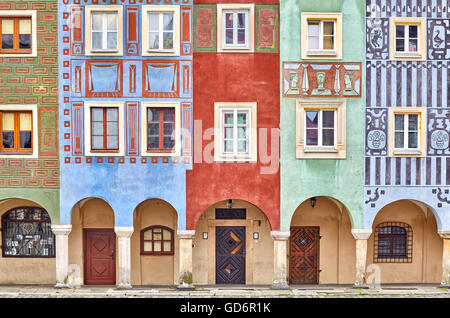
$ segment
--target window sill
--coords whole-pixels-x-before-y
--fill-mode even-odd
[[[163,53],[171,54],[175,53],[175,50],[152,50],[148,49],[147,52],[150,53],[158,53],[165,54]]]
[[[336,148],[332,147],[305,147],[304,150],[305,153],[338,153],[338,151]]]
[[[422,152],[419,150],[394,150],[393,153],[395,155],[422,155]]]
[[[336,57],[338,55],[336,51],[307,51],[306,55],[309,56],[327,56]]]
[[[0,152],[0,154],[1,156],[6,155],[20,155],[29,156],[33,155],[33,152]]]
[[[227,51],[228,50],[232,51],[231,50],[247,51],[249,51],[252,49],[249,47],[223,47],[222,45],[221,50]]]
[[[395,58],[413,58],[422,59],[422,55],[419,53],[402,53],[396,52],[394,55]]]
[[[90,53],[94,54],[97,53],[117,53],[120,51],[116,49],[114,50],[90,50]]]

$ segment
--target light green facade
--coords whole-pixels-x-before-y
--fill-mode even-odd
[[[354,229],[363,228],[364,199],[364,142],[365,120],[364,112],[365,88],[364,60],[365,52],[365,2],[360,0],[281,0],[280,17],[280,49],[281,63],[286,62],[362,62],[362,85],[361,98],[346,98],[346,159],[296,159],[296,98],[284,98],[281,93],[281,112],[280,116],[281,140],[281,231],[289,230],[292,216],[299,205],[304,201],[312,197],[327,196],[340,201],[347,209]],[[322,12],[343,13],[343,60],[301,60],[301,16],[301,12]],[[283,81],[283,75],[281,70],[281,81]],[[309,98],[315,100],[318,98]]]

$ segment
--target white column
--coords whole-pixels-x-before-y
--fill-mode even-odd
[[[68,279],[68,267],[69,263],[68,242],[68,236],[72,229],[72,225],[52,225],[51,227],[54,234],[55,234],[56,262],[56,283],[55,288],[69,288]]]
[[[133,227],[115,227],[114,229],[118,239],[118,250],[117,254],[118,264],[118,278],[117,289],[127,289],[131,288],[131,249],[130,238],[133,233],[134,229]]]
[[[287,281],[287,245],[290,235],[290,231],[271,231],[271,235],[274,241],[274,278],[272,288],[275,289],[290,289]]]
[[[443,240],[443,247],[442,268],[442,274],[441,287],[450,288],[450,230],[438,230],[439,235],[440,235]]]
[[[363,288],[367,287],[365,274],[366,270],[367,245],[367,241],[372,233],[372,229],[352,229],[352,233],[356,241],[356,275],[354,287],[359,288]]]
[[[195,234],[195,230],[178,230],[177,233],[179,239],[180,255],[179,253],[180,267],[180,272],[179,283],[178,288],[186,290],[187,289],[194,289],[192,277],[193,268],[192,259],[192,240]]]

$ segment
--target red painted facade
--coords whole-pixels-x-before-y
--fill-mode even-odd
[[[258,131],[262,128],[267,128],[267,153],[271,153],[271,128],[279,128],[279,118],[280,92],[279,87],[280,75],[279,49],[277,52],[251,53],[236,53],[194,52],[193,91],[194,108],[193,115],[194,121],[202,121],[202,136],[206,129],[214,127],[214,102],[257,102],[257,123]],[[244,200],[258,207],[267,217],[273,230],[278,230],[280,226],[280,177],[278,168],[275,173],[267,174],[261,174],[261,167],[269,166],[266,162],[262,165],[260,155],[260,134],[258,133],[258,142],[257,162],[233,163],[206,163],[203,157],[202,163],[198,163],[198,158],[194,159],[193,169],[187,172],[187,229],[194,229],[199,218],[209,206],[226,199]],[[250,3],[247,1],[198,1],[194,4],[241,3]],[[198,127],[194,134],[194,153],[200,153],[198,147],[202,138],[198,135]],[[211,148],[214,136],[211,140],[205,140],[201,141],[202,153],[206,146]],[[279,4],[273,2],[265,1],[259,1],[254,4]],[[278,136],[276,145],[279,149],[279,141]]]

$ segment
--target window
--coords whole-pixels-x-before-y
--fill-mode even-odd
[[[119,146],[119,137],[118,133],[119,129],[118,124],[118,108],[114,107],[92,107],[91,110],[91,138],[91,149],[94,151],[100,150],[103,151],[109,151],[113,150],[117,151]]]
[[[36,11],[20,10],[0,10],[0,35],[1,39],[0,46],[0,56],[36,56],[37,47],[36,24]]]
[[[296,113],[297,131],[296,153],[297,158],[345,158],[346,153],[345,136],[345,112],[346,104],[344,100],[326,101],[322,101],[298,100]]]
[[[336,110],[316,110],[312,109],[310,110],[306,110],[306,121],[305,125],[306,133],[306,146],[319,147],[335,147],[335,129],[336,125],[335,121],[336,117]]]
[[[256,123],[256,103],[215,103],[216,110],[215,117],[217,133],[215,140],[215,161],[236,161],[256,161],[256,134],[257,130]]]
[[[153,5],[143,6],[142,30],[145,30],[142,35],[142,54],[146,56],[180,56],[180,10],[179,6]]]
[[[84,132],[85,148],[86,155],[97,156],[105,155],[106,156],[122,156],[124,153],[124,129],[123,125],[124,121],[123,104],[122,102],[85,102],[84,117],[85,115],[85,130]]]
[[[115,56],[122,55],[123,47],[123,17],[122,19],[123,11],[122,6],[86,6],[86,55]]]
[[[218,39],[217,43],[218,47],[218,52],[254,52],[254,4],[219,4],[217,7],[217,29]]]
[[[49,215],[44,209],[35,207],[20,207],[6,212],[2,217],[2,257],[55,257],[55,238],[51,228],[51,221]]]
[[[172,102],[144,102],[142,105],[142,111],[141,116],[142,120],[141,125],[142,143],[141,152],[143,156],[179,156],[181,153],[181,131],[180,104]]]
[[[425,18],[391,18],[390,22],[391,24],[390,32],[391,52],[391,59],[423,60],[426,58],[426,31]]]
[[[174,255],[174,231],[170,228],[163,226],[157,225],[155,226],[151,226],[141,230],[141,255]]]
[[[412,263],[412,230],[411,226],[405,223],[397,222],[387,222],[378,225],[375,230],[374,251],[374,262],[383,263]]]
[[[301,36],[302,56],[303,59],[314,59],[326,57],[332,59],[342,59],[342,13],[302,13],[302,32]]]
[[[0,105],[0,125],[2,142],[0,146],[0,157],[5,158],[25,158],[23,157],[32,158],[37,157],[37,152],[38,134],[36,133],[37,121],[37,105]]]
[[[400,155],[421,156],[425,155],[425,136],[426,132],[421,123],[425,123],[425,108],[409,107],[392,107],[389,109],[390,141],[390,155]]]
[[[91,16],[91,37],[92,48],[91,52],[98,51],[117,51],[118,47],[118,17],[117,12],[93,12]]]
[[[240,48],[249,49],[249,10],[223,10],[222,13],[223,13],[222,18],[223,28],[225,35],[222,39],[223,43],[222,42],[223,48]]]

